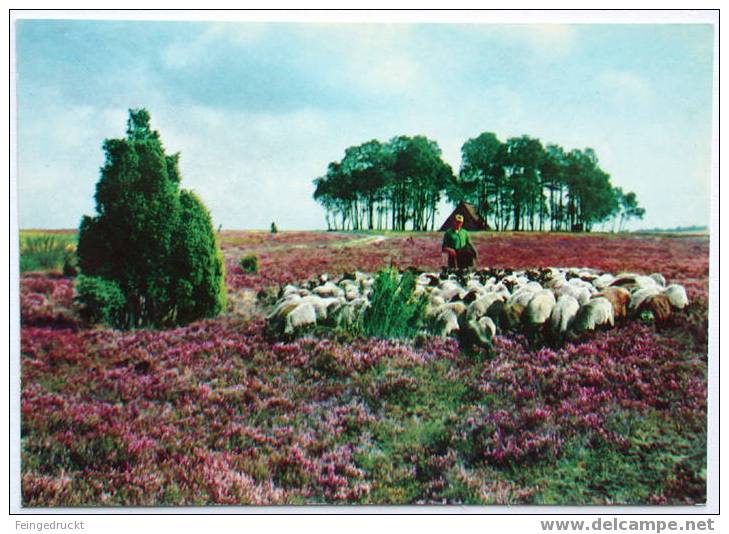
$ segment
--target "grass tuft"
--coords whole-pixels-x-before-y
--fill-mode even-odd
[[[411,272],[406,272],[400,275],[397,270],[390,268],[379,272],[374,282],[370,303],[362,318],[361,331],[367,337],[390,338],[412,338],[421,329],[424,312],[427,302],[424,297],[419,297],[414,294],[416,282],[415,276]]]

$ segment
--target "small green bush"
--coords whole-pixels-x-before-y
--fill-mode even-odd
[[[372,294],[370,298],[370,305],[363,314],[360,327],[363,334],[368,337],[391,338],[411,338],[421,330],[425,307],[427,302],[424,296],[419,297],[414,294],[416,279],[413,273],[407,272],[400,275],[396,269],[389,268],[379,272],[372,287]]]
[[[252,254],[242,257],[239,261],[239,265],[242,271],[246,273],[258,273],[259,269],[258,257]]]
[[[123,317],[126,300],[122,291],[116,282],[93,276],[86,276],[80,275],[77,280],[76,285],[77,296],[75,301],[81,306],[80,313],[83,319],[93,323],[102,322],[112,326],[124,325]]]

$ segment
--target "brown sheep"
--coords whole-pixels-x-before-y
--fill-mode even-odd
[[[671,315],[671,303],[668,297],[662,294],[658,294],[647,297],[643,302],[638,310],[638,314],[643,311],[650,311],[653,315],[655,322],[658,324],[664,323]]]
[[[612,286],[604,289],[599,293],[593,296],[596,297],[603,297],[609,300],[613,307],[615,320],[627,318],[628,312],[628,308],[631,298],[630,292],[626,289],[616,286]]]

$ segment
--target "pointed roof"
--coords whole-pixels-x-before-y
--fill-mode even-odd
[[[449,216],[440,228],[439,231],[444,231],[453,226],[453,220],[457,214],[461,214],[464,218],[463,228],[470,231],[488,230],[489,228],[487,223],[478,214],[474,206],[462,201],[459,204]]]

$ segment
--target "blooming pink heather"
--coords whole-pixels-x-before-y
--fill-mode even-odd
[[[422,492],[411,502],[442,502],[454,479],[486,502],[527,503],[537,489],[496,475],[506,466],[527,466],[545,457],[559,457],[574,436],[591,436],[618,449],[631,446],[612,424],[613,413],[649,414],[700,429],[706,418],[706,337],[708,286],[708,244],[706,240],[635,237],[497,234],[473,236],[482,264],[500,267],[582,266],[611,271],[659,272],[686,287],[691,304],[674,322],[660,329],[634,322],[558,348],[530,349],[519,335],[498,337],[490,358],[478,363],[462,353],[454,339],[340,341],[307,337],[286,343],[266,339],[262,312],[244,318],[232,312],[180,328],[124,332],[82,323],[74,306],[73,279],[39,272],[20,276],[22,500],[26,506],[175,505],[381,502],[378,491],[386,481],[372,478],[371,462],[387,462],[387,454],[412,454],[411,478],[422,483]],[[443,265],[438,234],[375,240],[352,234],[294,232],[288,233],[222,232],[230,294],[244,287],[257,290],[326,273],[335,275],[354,270],[373,272],[387,265],[436,269]],[[395,413],[395,399],[418,389],[417,371],[445,365],[451,378],[473,392],[473,401],[454,410],[445,450],[379,451],[377,424]],[[680,471],[663,492],[650,496],[649,502],[694,502],[685,489],[691,476]],[[260,273],[244,274],[237,266],[239,257],[253,253],[259,255]],[[460,451],[467,446],[476,456],[467,460]]]

